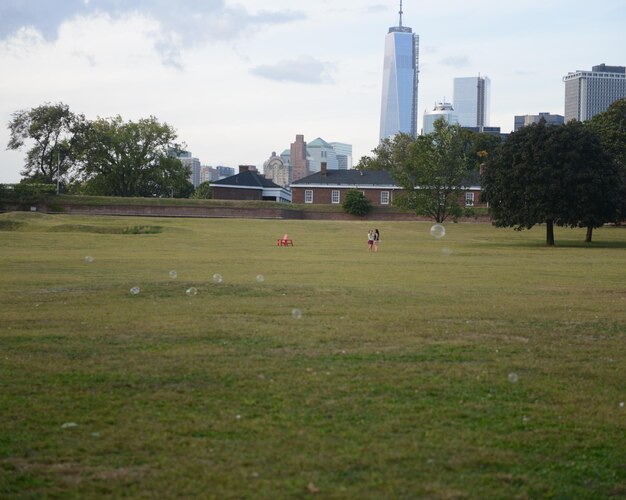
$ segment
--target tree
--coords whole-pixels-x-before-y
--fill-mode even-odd
[[[373,150],[374,157],[363,157],[357,168],[368,169],[381,169],[389,171],[403,191],[396,199],[398,204],[414,211],[420,215],[426,215],[441,223],[451,217],[456,217],[462,214],[461,197],[461,189],[471,170],[460,126],[451,125],[440,119],[435,122],[433,133],[414,138],[407,134],[400,133],[389,139],[383,140],[378,147]]]
[[[210,182],[206,181],[199,184],[191,197],[197,199],[211,199],[213,195],[213,191]]]
[[[178,197],[187,196],[194,190],[188,179],[191,171],[177,159],[169,155],[176,138],[176,131],[165,123],[159,123],[155,116],[135,122],[125,122],[118,116],[110,119],[100,118],[83,126],[80,135],[80,172],[84,192],[92,194],[118,196],[167,196]]]
[[[370,200],[366,198],[364,194],[357,189],[349,189],[346,193],[345,201],[342,206],[347,213],[351,215],[360,216],[367,215],[371,211],[372,207]]]
[[[12,113],[12,118],[8,125],[10,132],[10,138],[7,149],[19,150],[32,140],[34,144],[26,153],[24,168],[21,173],[25,177],[36,182],[53,183],[57,180],[57,175],[67,178],[72,165],[76,129],[84,118],[71,112],[68,106],[62,103],[53,104],[47,103],[40,106],[26,110],[22,110]]]
[[[618,222],[622,222],[626,220],[626,98],[613,102],[605,112],[595,115],[588,123],[597,133],[604,148],[612,157],[620,172],[620,204],[616,220]]]
[[[597,136],[587,127],[575,121],[563,126],[551,127],[542,122],[525,127],[509,136],[508,140],[488,162],[483,177],[483,197],[489,204],[494,223],[497,227],[514,227],[518,230],[529,229],[540,223],[546,223],[546,245],[554,246],[554,225],[563,226],[598,227],[614,216],[617,197],[615,188],[610,185],[616,183],[616,171],[607,155],[603,152]]]

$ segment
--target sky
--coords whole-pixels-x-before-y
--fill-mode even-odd
[[[179,139],[203,165],[257,165],[260,170],[273,151],[280,154],[301,133],[309,142],[320,136],[326,141],[352,143],[355,163],[378,144],[384,41],[388,28],[398,24],[399,1],[379,0],[19,0],[0,0],[0,183],[19,182],[26,150],[7,151],[11,114],[47,103],[66,103],[73,112],[92,119],[117,116],[129,121],[152,116],[176,129]],[[403,24],[420,35],[419,126],[425,110],[442,100],[452,101],[453,78],[482,75],[491,79],[491,125],[511,132],[515,115],[544,113],[563,114],[565,88],[561,78],[570,72],[602,64],[626,66],[626,0],[472,0],[403,0]]]

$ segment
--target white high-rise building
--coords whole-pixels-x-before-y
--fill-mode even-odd
[[[426,110],[423,119],[423,129],[421,133],[425,135],[434,132],[434,122],[439,119],[443,119],[449,124],[453,125],[458,123],[458,119],[453,107],[450,103],[442,102],[435,104],[433,111]]]
[[[454,84],[453,107],[457,116],[459,125],[463,127],[476,127],[480,130],[490,126],[490,103],[491,83],[488,77],[479,77],[470,77],[454,78]]]
[[[606,111],[613,102],[626,97],[626,67],[620,66],[609,66],[603,64],[592,67],[592,71],[581,71],[571,72],[563,78],[565,85],[565,103],[564,116],[565,122],[572,120],[585,121],[602,112]]]
[[[402,26],[402,2],[400,0],[399,25],[395,27],[390,27],[385,39],[385,46],[383,72],[383,84],[381,104],[380,133],[379,132],[380,141],[401,132],[416,136],[417,132],[418,100],[419,46],[419,36],[413,33],[411,28]]]

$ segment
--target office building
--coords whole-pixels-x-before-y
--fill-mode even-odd
[[[564,118],[565,122],[572,120],[585,121],[590,119],[597,114],[606,111],[613,102],[626,97],[626,66],[609,66],[602,64],[592,67],[592,71],[581,71],[571,72],[563,78],[565,85],[565,101]]]
[[[530,125],[534,123],[538,123],[543,119],[547,125],[564,125],[564,116],[560,115],[554,115],[547,112],[541,112],[536,115],[515,115],[514,120],[514,132],[516,132],[520,129],[526,126]]]
[[[453,100],[453,107],[457,116],[458,122],[462,127],[477,127],[480,131],[484,127],[490,127],[490,101],[491,85],[489,77],[463,77],[454,79]]]
[[[380,126],[379,136],[381,141],[400,132],[417,136],[418,100],[419,46],[419,36],[413,32],[411,28],[402,25],[402,1],[400,1],[399,22],[398,26],[390,27],[385,39]]]
[[[306,148],[309,165],[309,173],[320,172],[322,162],[326,163],[328,169],[333,170],[338,170],[338,164],[337,157],[335,151],[329,143],[319,137],[307,144]]]
[[[353,165],[352,149],[352,145],[344,143],[336,142],[329,143],[335,152],[337,160],[338,169],[341,170],[351,169]]]
[[[426,110],[423,119],[423,127],[422,134],[425,135],[434,132],[434,122],[439,119],[443,119],[449,124],[453,125],[458,123],[458,119],[453,107],[452,104],[444,102],[435,103],[435,105],[432,111]]]

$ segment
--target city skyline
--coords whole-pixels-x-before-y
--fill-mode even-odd
[[[24,151],[6,151],[10,113],[47,103],[63,102],[89,119],[119,115],[129,121],[152,115],[176,128],[179,137],[203,164],[224,165],[254,164],[260,168],[271,150],[279,150],[299,133],[309,138],[326,137],[353,145],[354,163],[378,144],[385,31],[397,21],[398,1],[322,0],[315,4],[282,0],[265,0],[261,9],[254,0],[197,2],[185,0],[173,4],[146,1],[121,4],[113,0],[33,0],[0,4],[0,61],[4,75],[0,82],[0,182],[19,182]],[[583,0],[529,0],[523,3],[477,0],[470,5],[459,0],[404,2],[404,24],[420,35],[420,66],[418,115],[420,131],[424,112],[438,102],[451,100],[453,78],[482,74],[491,78],[491,124],[507,132],[513,130],[515,114],[564,113],[564,75],[600,64],[624,66],[626,10],[622,0],[606,0],[591,7]]]

